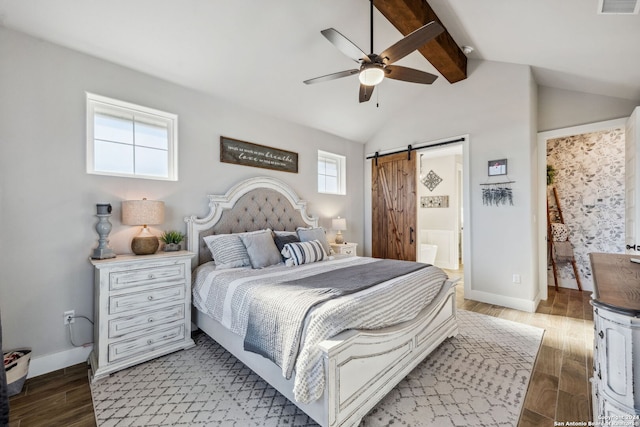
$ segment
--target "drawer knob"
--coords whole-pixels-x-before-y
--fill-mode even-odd
[[[602,330],[597,334],[601,337],[599,338],[604,338],[604,334]]]
[[[149,345],[153,344],[153,340],[149,339],[148,341],[147,339],[147,344]]]
[[[150,279],[154,279],[154,275],[153,274],[149,274],[148,277]]]
[[[148,318],[148,323],[152,323],[153,322],[153,318]]]
[[[148,300],[151,301],[153,300],[153,296],[148,296]]]

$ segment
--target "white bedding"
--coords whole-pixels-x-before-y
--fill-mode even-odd
[[[327,301],[314,308],[307,316],[305,331],[297,359],[283,361],[282,368],[284,377],[290,365],[295,363],[294,397],[301,402],[309,402],[321,397],[324,387],[324,369],[318,343],[348,329],[378,329],[413,319],[439,292],[447,277],[443,271],[436,267],[427,267],[404,276],[378,284],[366,290]],[[268,283],[273,284],[305,277],[334,269],[377,261],[373,258],[336,256],[335,259],[288,268],[282,264],[262,269],[241,268],[217,270],[212,262],[198,266],[193,275],[193,304],[198,309],[244,339],[252,289]],[[286,285],[277,288],[286,299]]]

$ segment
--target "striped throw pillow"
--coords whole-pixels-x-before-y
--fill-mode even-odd
[[[243,267],[251,265],[250,259],[247,250],[238,234],[222,234],[220,235],[212,235],[204,237],[204,241],[211,252],[213,258],[217,269],[225,269]]]
[[[319,240],[311,240],[313,241],[301,242],[287,243],[282,250],[282,255],[294,265],[298,265],[311,263],[324,260],[327,256],[322,244]]]

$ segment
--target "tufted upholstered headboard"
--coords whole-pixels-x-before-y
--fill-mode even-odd
[[[306,201],[301,200],[293,190],[285,183],[276,179],[268,177],[258,177],[245,180],[235,185],[225,195],[209,195],[209,213],[201,219],[194,215],[184,219],[187,224],[187,243],[188,249],[196,254],[192,263],[193,267],[212,260],[211,255],[203,240],[207,235],[236,233],[264,229],[295,231],[297,227],[317,226],[318,222],[317,218],[309,216],[306,212]]]

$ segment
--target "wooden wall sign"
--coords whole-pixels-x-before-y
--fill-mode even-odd
[[[298,155],[297,153],[266,146],[251,143],[222,136],[220,138],[220,159],[222,162],[269,169],[293,173],[298,173]]]

